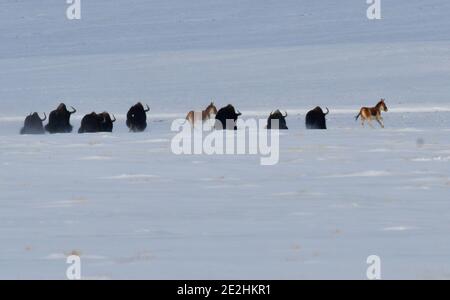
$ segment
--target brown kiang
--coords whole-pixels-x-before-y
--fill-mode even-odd
[[[192,126],[198,121],[200,121],[204,122],[212,118],[212,116],[216,115],[217,113],[217,109],[213,102],[211,102],[206,109],[202,111],[200,115],[200,112],[190,111],[187,115],[185,120],[189,121]],[[201,115],[201,119],[200,118]]]
[[[381,115],[381,111],[387,112],[388,110],[384,99],[381,99],[375,107],[362,107],[359,113],[355,118],[356,121],[360,116],[361,118],[361,123],[363,127],[366,121],[367,121],[370,126],[373,127],[372,123],[371,125],[371,120],[375,120],[379,123],[382,128],[384,128],[383,119]]]

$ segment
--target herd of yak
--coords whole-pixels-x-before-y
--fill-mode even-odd
[[[20,134],[44,134],[46,131],[52,134],[57,133],[72,133],[73,127],[70,123],[70,118],[72,114],[76,113],[76,109],[68,110],[65,104],[62,103],[48,115],[48,124],[44,126],[43,124],[47,117],[45,113],[42,119],[37,112],[28,115],[25,120]],[[218,110],[212,101],[209,106],[201,112],[190,111],[185,119],[193,125],[198,121],[203,122],[215,117],[215,129],[237,130],[236,122],[241,113],[230,104]],[[78,133],[112,132],[114,123],[117,118],[111,116],[108,112],[98,113],[93,112],[83,117]],[[144,107],[141,103],[137,103],[128,110],[126,123],[127,127],[133,132],[140,132],[145,130],[147,126],[147,114],[150,110],[149,106]],[[363,127],[366,120],[372,126],[370,121],[375,120],[383,127],[381,111],[388,111],[383,98],[375,107],[363,107],[355,119],[361,118]],[[326,122],[326,116],[329,112],[328,107],[326,113],[318,106],[306,114],[305,124],[307,129],[327,129]],[[274,112],[271,112],[267,121],[266,129],[288,129],[286,122],[287,112],[283,115],[279,109]],[[276,127],[271,123],[275,120],[277,120]]]
[[[24,126],[21,130],[21,134],[44,134],[46,131],[52,134],[57,133],[72,133],[73,127],[70,123],[70,118],[72,114],[76,113],[76,109],[72,107],[70,112],[64,103],[61,103],[58,107],[49,114],[48,119],[48,124],[44,126],[43,123],[47,118],[45,114],[42,119],[37,112],[31,114],[27,116],[24,122]],[[113,132],[113,125],[116,119],[113,115],[113,119],[108,112],[98,113],[93,112],[83,117],[78,133]],[[144,131],[147,126],[147,114],[150,110],[149,106],[144,107],[141,103],[139,103],[130,108],[127,114],[127,119],[126,123],[130,131],[137,132]]]

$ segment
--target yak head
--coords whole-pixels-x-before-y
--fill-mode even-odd
[[[76,113],[76,109],[72,107],[71,106],[72,110],[73,111],[68,111],[66,105],[64,103],[60,103],[56,110],[56,111],[70,114]]]
[[[228,116],[232,116],[232,118],[232,119],[237,120],[238,117],[242,115],[242,113],[234,108],[234,106],[230,104],[229,103],[226,107],[226,112],[227,110]]]
[[[286,122],[286,118],[288,115],[286,111],[284,115],[283,115],[280,110],[277,109],[275,112],[271,112],[269,116],[266,128],[269,129],[288,129]],[[278,120],[278,128],[273,128],[272,124],[272,120]]]
[[[44,114],[43,112],[44,117],[42,118],[40,118],[39,114],[36,112],[35,112],[31,114],[26,118],[29,118],[35,122],[36,123],[41,123],[45,121],[46,121],[47,117],[44,111]]]
[[[141,110],[145,112],[149,112],[150,110],[149,106],[147,104],[145,109],[144,106],[141,102],[139,102],[133,107],[137,110]]]
[[[325,114],[323,111],[321,107],[317,106],[318,107],[314,108],[314,111],[318,112],[324,116],[328,115],[329,114],[329,110],[330,109],[326,108],[327,112]]]

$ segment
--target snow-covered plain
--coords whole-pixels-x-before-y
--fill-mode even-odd
[[[326,1],[182,0],[82,1],[82,20],[70,21],[65,18],[65,1],[50,0],[34,1],[3,0],[0,9],[0,278],[65,278],[67,254],[81,254],[83,278],[206,279],[295,279],[366,278],[366,258],[374,253],[382,258],[382,278],[450,278],[450,40],[449,2],[441,0],[382,1],[382,21],[367,21],[365,0]],[[262,167],[258,156],[176,156],[170,150],[172,120],[207,105],[212,98],[220,106],[232,103],[243,112],[243,118],[264,117],[274,109],[288,110],[288,131],[281,134],[279,165]],[[119,117],[113,134],[19,136],[24,116],[33,111],[48,112],[62,101],[79,109],[72,121],[76,132],[83,113],[107,110]],[[361,105],[373,105],[384,96],[390,111],[384,115],[386,129],[363,129],[354,119]],[[128,107],[140,100],[151,105],[148,131],[138,134],[128,133],[123,120]],[[330,107],[327,131],[304,131],[304,111],[317,105]]]

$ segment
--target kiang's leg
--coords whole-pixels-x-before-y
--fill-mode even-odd
[[[384,128],[384,125],[382,121],[383,120],[381,117],[376,119],[378,123],[379,123],[382,128]]]

